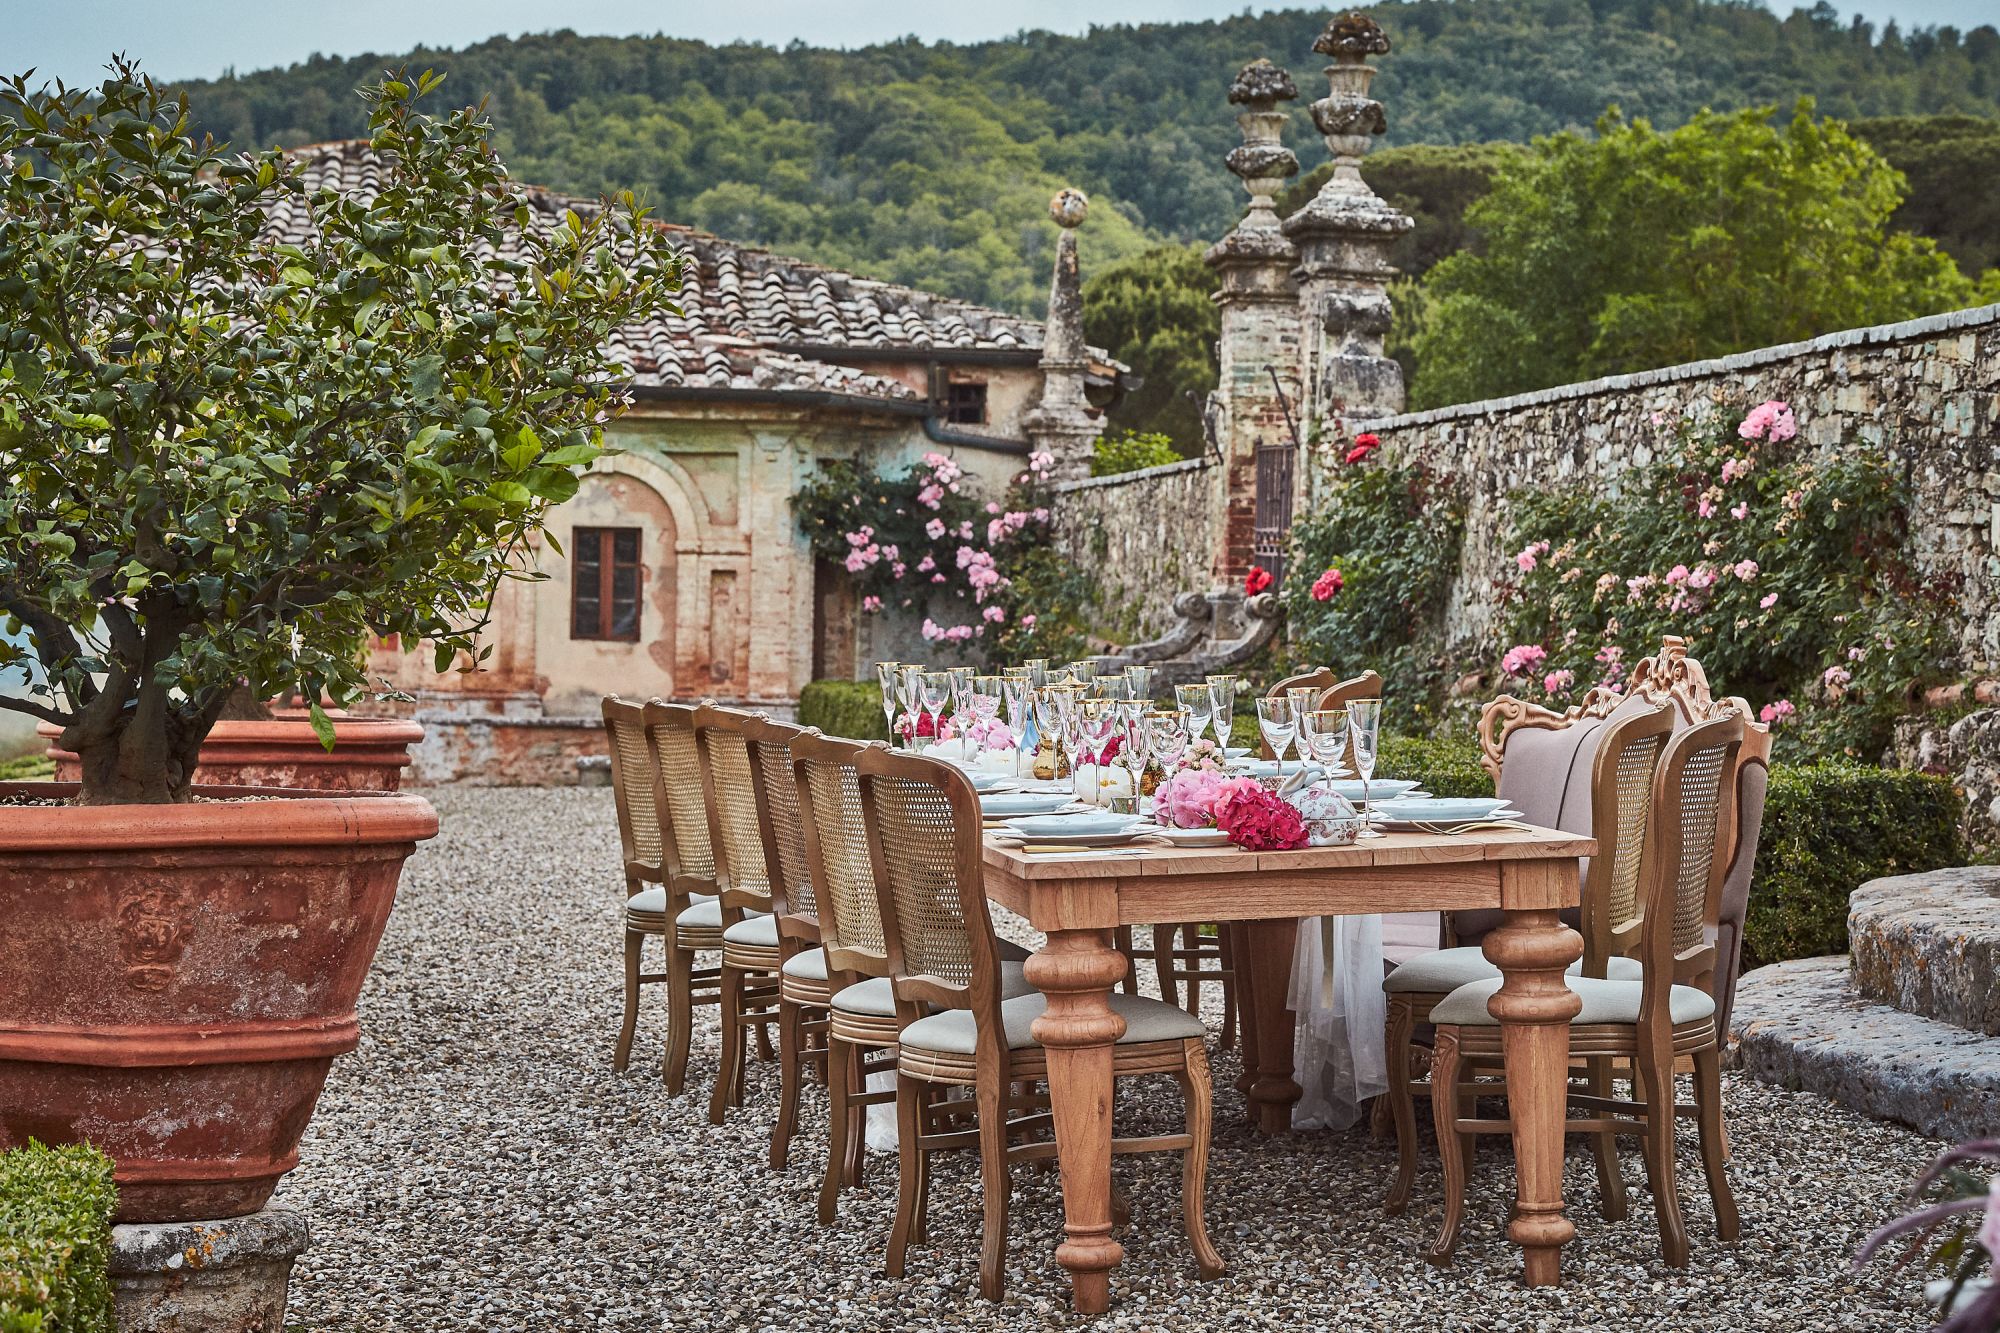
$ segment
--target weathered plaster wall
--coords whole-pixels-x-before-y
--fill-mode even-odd
[[[1989,671],[2000,658],[2000,305],[1848,332],[1739,355],[1500,399],[1353,423],[1353,431],[1373,430],[1393,456],[1420,457],[1459,476],[1468,500],[1467,536],[1449,615],[1452,633],[1478,638],[1490,624],[1492,577],[1504,558],[1510,494],[1520,489],[1615,484],[1618,472],[1670,444],[1681,414],[1732,410],[1774,397],[1792,404],[1805,442],[1827,452],[1860,449],[1885,451],[1909,477],[1916,496],[1910,527],[1917,557],[1928,570],[1963,575],[1961,652],[1968,672]]]
[[[1212,558],[1222,539],[1219,494],[1225,471],[1210,457],[1107,477],[1058,484],[1055,506],[1057,544],[1067,558],[1092,572],[1097,581],[1103,617],[1097,632],[1116,643],[1147,638],[1162,632],[1172,621],[1169,605],[1176,594],[1210,587]]]

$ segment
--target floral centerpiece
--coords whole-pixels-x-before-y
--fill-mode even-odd
[[[1248,777],[1229,777],[1212,770],[1189,767],[1165,780],[1155,794],[1155,818],[1179,828],[1218,828],[1234,843],[1250,850],[1290,850],[1308,845],[1308,831],[1302,815],[1290,802]]]

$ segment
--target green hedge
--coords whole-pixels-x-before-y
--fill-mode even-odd
[[[1848,949],[1847,920],[1849,894],[1868,879],[1962,864],[1968,855],[1961,833],[1963,798],[1945,779],[1922,773],[1830,763],[1772,768],[1745,926],[1744,969],[1793,958],[1844,953]],[[1385,776],[1414,779],[1439,796],[1491,795],[1494,787],[1478,764],[1476,741],[1393,737],[1384,740],[1380,769]]]
[[[19,756],[8,760],[0,760],[0,781],[24,781],[51,777],[55,770],[54,761],[42,753]]]
[[[804,687],[798,701],[797,721],[799,725],[818,728],[823,734],[865,740],[882,740],[888,738],[879,685],[874,681],[817,680]]]
[[[112,1302],[107,1270],[110,1245],[110,1221],[116,1200],[112,1162],[96,1149],[82,1144],[51,1149],[31,1140],[26,1148],[0,1154],[0,1333],[108,1333],[112,1328]]]

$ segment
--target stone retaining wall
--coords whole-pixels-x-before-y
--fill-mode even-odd
[[[1222,537],[1219,528],[1223,471],[1211,456],[1112,476],[1062,483],[1055,488],[1056,542],[1065,557],[1094,572],[1103,613],[1099,634],[1115,642],[1149,638],[1163,631],[1172,622],[1171,601],[1180,592],[1206,590],[1211,582],[1211,556]]]
[[[1374,431],[1393,455],[1420,457],[1461,477],[1469,501],[1466,539],[1447,622],[1453,637],[1481,638],[1491,622],[1493,577],[1504,559],[1510,493],[1523,488],[1614,483],[1618,472],[1671,445],[1681,415],[1735,410],[1774,397],[1792,404],[1805,442],[1821,450],[1880,449],[1897,461],[1913,483],[1912,539],[1925,569],[1964,576],[1962,650],[1967,672],[1989,671],[2000,656],[2000,306],[1988,306],[1908,322],[1855,330],[1713,360],[1348,425],[1352,432]]]

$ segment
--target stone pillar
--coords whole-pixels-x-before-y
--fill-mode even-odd
[[[1393,415],[1403,409],[1405,392],[1399,365],[1381,354],[1392,316],[1385,283],[1397,273],[1386,257],[1397,239],[1414,225],[1413,220],[1379,198],[1361,177],[1358,163],[1387,125],[1382,105],[1367,95],[1375,70],[1365,59],[1390,51],[1390,41],[1374,20],[1353,12],[1332,19],[1312,48],[1334,60],[1326,69],[1331,92],[1312,104],[1312,116],[1334,158],[1335,171],[1311,202],[1284,221],[1282,230],[1297,246],[1300,261],[1295,271],[1304,343],[1305,409],[1319,448],[1330,452],[1345,435],[1341,420]],[[1299,477],[1318,470],[1317,459],[1300,461]]]
[[[1043,386],[1039,404],[1024,416],[1023,431],[1036,448],[1054,455],[1053,480],[1062,481],[1088,478],[1102,419],[1090,410],[1084,391],[1088,361],[1082,323],[1080,276],[1075,228],[1083,222],[1089,204],[1081,191],[1065,188],[1051,199],[1050,214],[1060,228],[1041,360]]]
[[[1239,585],[1251,563],[1255,512],[1256,448],[1260,441],[1282,442],[1290,430],[1278,389],[1297,407],[1300,394],[1301,340],[1298,291],[1291,276],[1299,253],[1280,228],[1272,197],[1298,169],[1297,158],[1280,141],[1287,114],[1280,104],[1298,95],[1290,74],[1261,58],[1244,67],[1229,87],[1228,101],[1242,107],[1237,119],[1244,142],[1225,159],[1228,168],[1242,179],[1250,197],[1248,210],[1235,229],[1204,253],[1204,261],[1218,272],[1220,319],[1218,387],[1209,401],[1214,443],[1222,459],[1224,480],[1217,499],[1224,507],[1211,574],[1220,586]]]
[[[275,1205],[246,1216],[216,1220],[113,1226],[109,1269],[117,1333],[284,1333],[289,1277],[296,1257],[308,1246],[309,1232],[302,1214]]]

